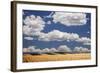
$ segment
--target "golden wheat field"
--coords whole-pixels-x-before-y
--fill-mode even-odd
[[[82,60],[91,59],[90,53],[82,53],[78,54],[60,54],[52,55],[44,54],[40,55],[36,55],[24,54],[23,57],[23,62],[39,62],[52,61],[58,61],[71,60]]]

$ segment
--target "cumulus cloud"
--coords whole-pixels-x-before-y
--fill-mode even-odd
[[[59,46],[57,49],[59,52],[71,52],[71,50],[68,46],[64,45]]]
[[[31,27],[30,27],[26,25],[24,25],[23,28],[23,34],[28,35],[28,36],[32,35],[33,32]]]
[[[65,53],[70,52],[71,52],[71,50],[68,46],[64,45],[62,45],[57,48],[47,48],[41,49],[37,48],[34,46],[29,46],[28,48],[24,48],[23,50],[24,54],[25,52],[28,53],[26,52],[33,53],[41,53],[39,54],[48,53],[52,53],[63,52],[67,52]]]
[[[24,54],[25,52],[28,53],[26,52],[33,53],[42,54],[42,50],[38,48],[37,48],[34,46],[29,46],[28,48],[24,48],[23,50]]]
[[[44,16],[44,18],[52,18],[52,16],[54,13],[55,12],[51,12],[48,16]]]
[[[52,21],[47,21],[46,25],[47,24],[49,24],[50,26],[51,22]]]
[[[87,37],[81,37],[76,33],[72,33],[62,32],[58,30],[53,30],[47,33],[39,32],[29,33],[27,29],[27,32],[25,32],[33,36],[37,36],[37,39],[43,41],[75,41],[83,44],[84,45],[91,45],[91,39]],[[25,38],[25,39],[30,40],[32,40],[32,38],[26,37]]]
[[[59,51],[55,48],[44,48],[42,51],[42,53],[54,53]]]
[[[66,52],[71,52],[71,50],[68,46],[64,45],[62,45],[57,48],[46,48],[41,51],[44,53],[52,53],[63,52],[61,53],[65,52],[68,53]]]
[[[47,41],[58,41],[69,40],[74,41],[72,40],[77,40],[79,37],[79,35],[75,33],[72,33],[62,32],[58,30],[53,30],[53,31],[46,33],[38,33],[38,35],[41,34],[39,37],[40,40]]]
[[[83,45],[91,45],[91,43],[85,43],[87,42],[83,43]]]
[[[90,45],[91,43],[91,39],[86,37],[82,37],[77,40],[75,41],[82,43],[84,44],[82,45]]]
[[[29,52],[30,53],[38,53],[49,52],[49,50],[50,49],[46,48],[42,50],[38,48],[37,48],[34,46],[29,46],[28,48],[24,48],[23,51],[25,53]]]
[[[74,52],[84,53],[89,52],[91,51],[87,48],[81,47],[76,47],[74,48]]]
[[[42,53],[42,50],[40,49],[36,49],[31,52],[35,52]]]
[[[27,48],[31,49],[35,49],[36,46],[30,46]]]
[[[43,21],[42,17],[33,15],[29,15],[31,16],[27,16],[24,21],[25,26],[24,24],[23,29],[23,33],[27,35],[32,35],[33,32],[38,32],[44,29],[45,25],[44,26],[45,22],[46,21]]]
[[[47,33],[41,32],[44,28],[46,23],[45,22],[42,17],[33,15],[29,15],[31,16],[28,16],[25,18],[24,23],[26,25],[23,25],[23,34],[28,35],[28,37],[23,38],[27,40],[31,40],[33,39],[32,37],[36,36],[37,39],[43,41],[69,41],[67,42],[71,41],[75,41],[81,43],[83,43],[83,45],[90,45],[91,43],[91,39],[86,37],[81,37],[76,33],[70,33],[64,32],[57,30],[53,30]],[[56,22],[54,23],[59,22],[67,26],[72,26],[76,25],[75,26],[77,25],[75,24],[80,25],[80,23],[82,23],[81,25],[85,24],[86,22],[86,14],[84,13],[73,13],[59,12],[55,12],[54,14],[54,12],[49,15],[52,16],[54,21]],[[52,23],[50,22],[52,21],[48,21],[48,24]],[[84,20],[85,22],[82,21]]]
[[[51,48],[50,51],[51,52],[57,52],[59,51],[55,48]]]
[[[24,47],[23,52],[26,53],[36,53],[41,54],[42,52],[42,50],[41,49],[37,49],[33,46],[29,46],[31,47],[25,48]]]
[[[76,53],[90,53],[92,51],[88,48],[86,48],[79,46],[81,47],[75,47],[73,50],[66,45],[61,45],[56,48],[47,48],[41,49],[37,48],[34,46],[29,46],[28,48],[24,48],[23,51],[25,53],[29,52],[27,53],[34,53],[41,54],[52,53],[50,54],[55,53],[73,53],[71,52]]]
[[[50,40],[54,40],[59,39],[63,37],[63,32],[61,32],[58,30],[54,30],[52,31],[48,33],[47,32],[46,38],[48,38]]]
[[[27,52],[31,52],[31,50],[27,48],[23,48],[23,52],[26,53]]]
[[[73,41],[79,39],[79,35],[76,33],[65,33],[63,37],[65,39]]]
[[[24,39],[29,40],[33,40],[33,38],[31,37],[24,37]]]
[[[87,22],[86,14],[84,13],[73,13],[69,12],[71,13],[65,12],[55,12],[52,16],[54,24],[55,23],[60,22],[62,24],[66,26],[78,26],[86,24]]]
[[[66,41],[64,40],[69,41],[75,41],[81,43],[83,43],[83,45],[90,45],[91,43],[91,39],[86,37],[81,37],[76,33],[72,33],[62,32],[58,30],[53,30],[47,33],[39,32],[35,32],[34,31],[33,36],[37,36],[38,38],[38,40],[45,41]]]
[[[49,53],[50,51],[50,49],[48,48],[46,48],[42,50],[44,54],[45,53]]]

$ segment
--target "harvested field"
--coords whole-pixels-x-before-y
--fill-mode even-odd
[[[23,55],[23,62],[39,62],[52,61],[58,61],[71,60],[86,60],[91,59],[91,57],[90,53],[77,53],[79,54],[75,53],[77,54],[57,54],[53,55],[47,54],[36,55],[26,54]]]

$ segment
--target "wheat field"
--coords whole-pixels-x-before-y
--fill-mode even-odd
[[[36,55],[24,54],[23,57],[23,62],[39,62],[52,61],[58,61],[71,60],[82,60],[91,59],[91,57],[90,53],[81,53],[79,54],[60,54],[52,55],[44,54],[40,55]]]

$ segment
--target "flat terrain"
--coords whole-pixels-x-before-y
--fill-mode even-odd
[[[24,54],[23,57],[23,62],[39,62],[52,61],[58,61],[71,60],[82,60],[91,59],[91,57],[90,53],[81,53],[77,54],[62,54],[48,55],[49,54],[36,55]]]

